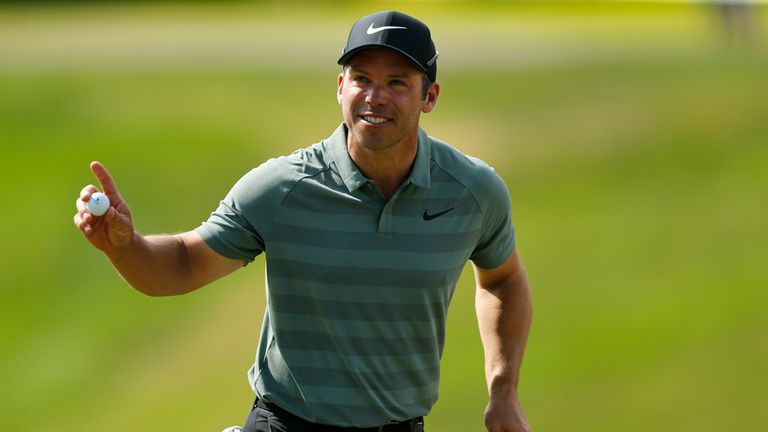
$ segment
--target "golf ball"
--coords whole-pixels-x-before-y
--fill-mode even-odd
[[[110,204],[108,197],[104,194],[99,192],[94,192],[90,197],[87,203],[87,208],[89,213],[95,216],[101,216],[106,213],[109,208]]]

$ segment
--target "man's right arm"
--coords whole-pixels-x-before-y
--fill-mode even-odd
[[[127,246],[105,252],[114,266],[127,282],[142,293],[152,296],[168,296],[185,294],[208,284],[242,267],[244,262],[224,257],[211,249],[194,230],[182,234],[143,236],[136,232],[133,241]]]
[[[90,167],[110,201],[110,207],[105,215],[97,217],[88,213],[86,204],[91,194],[99,190],[91,184],[83,189],[76,203],[78,211],[74,218],[74,222],[89,242],[104,253],[125,280],[142,293],[153,296],[165,296],[185,294],[222,277],[243,266],[243,262],[222,256],[209,247],[195,231],[172,235],[143,236],[134,230],[129,208],[118,192],[114,182],[104,166],[97,162],[93,162]]]

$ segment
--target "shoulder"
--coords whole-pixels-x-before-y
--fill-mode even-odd
[[[467,155],[444,141],[430,136],[431,152],[432,161],[438,168],[458,182],[464,185],[467,189],[483,207],[492,201],[509,201],[509,195],[507,187],[503,180],[491,166],[481,159]]]
[[[229,193],[236,196],[241,203],[248,203],[269,201],[274,204],[279,203],[286,194],[302,179],[313,176],[328,169],[328,164],[324,152],[325,143],[321,142],[295,151],[289,155],[269,159],[251,170],[241,177]]]

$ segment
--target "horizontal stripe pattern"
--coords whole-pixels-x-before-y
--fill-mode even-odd
[[[302,368],[294,367],[292,371],[297,380],[308,386],[321,386],[327,388],[352,389],[363,387],[370,387],[382,389],[389,391],[398,391],[419,390],[432,387],[439,374],[439,367],[434,367],[419,371],[415,376],[420,378],[418,382],[414,382],[413,377],[407,376],[400,372],[381,374],[371,374],[359,373],[352,375],[340,370],[330,370],[323,368]]]
[[[282,295],[272,293],[270,306],[280,313],[304,315],[315,315],[331,319],[366,322],[372,321],[381,322],[406,320],[414,322],[429,322],[443,317],[444,303],[440,302],[429,304],[386,303],[362,302],[346,302],[314,299],[308,296]]]
[[[464,233],[470,237],[479,234],[482,227],[482,220],[477,217],[459,217],[452,211],[428,221],[423,218],[424,213],[434,214],[433,208],[449,209],[451,207],[433,207],[417,208],[420,213],[406,216],[388,214],[392,221],[390,230],[392,234],[413,236],[417,235],[455,235],[459,233]],[[379,215],[378,210],[371,210],[367,216],[359,216],[346,214],[322,213],[315,213],[293,208],[280,208],[276,219],[283,225],[291,227],[303,227],[316,230],[319,225],[325,231],[375,234],[382,235],[376,232]],[[279,232],[271,237],[279,241]]]
[[[472,197],[467,196],[461,198],[457,197],[440,199],[414,199],[404,198],[397,201],[392,210],[392,216],[411,217],[421,219],[425,211],[432,214],[451,209],[447,214],[440,217],[453,218],[457,218],[480,213],[480,208]]]
[[[275,343],[266,356],[268,380],[280,380],[289,368],[292,382],[284,388],[296,386],[301,393],[301,405],[289,398],[283,399],[286,404],[296,403],[295,409],[319,413],[342,424],[370,416],[421,415],[435,401],[439,379],[439,363],[444,344],[447,307],[456,282],[481,234],[482,226],[481,208],[467,188],[435,165],[430,190],[408,184],[387,204],[366,188],[349,192],[339,177],[326,171],[305,178],[294,186],[281,202],[266,238],[270,320],[273,324]],[[269,363],[279,365],[279,377],[270,376]],[[353,408],[354,418],[344,419],[351,413],[338,410],[340,406]],[[425,219],[424,215],[445,212],[436,218]]]
[[[309,179],[299,183],[285,199],[281,204],[281,207],[292,209],[300,209],[305,212],[340,215],[363,216],[370,214],[371,207],[375,205],[375,201],[368,199],[364,200],[343,194],[339,187],[335,188],[330,188],[321,183],[316,182],[317,179]]]
[[[345,356],[369,357],[390,356],[401,356],[413,354],[427,354],[439,351],[438,342],[434,336],[422,337],[394,337],[390,336],[378,337],[340,337],[320,331],[282,331],[279,335],[278,341],[281,348],[304,350],[324,351],[341,353]]]
[[[396,251],[412,253],[448,252],[467,249],[477,240],[479,233],[474,231],[434,234],[409,234],[391,233],[380,235],[373,233],[366,233],[321,229],[314,229],[303,226],[288,225],[281,223],[277,223],[273,226],[270,238],[278,239],[282,242],[339,250],[363,250]]]
[[[464,266],[451,269],[430,271],[426,270],[411,270],[403,269],[396,271],[390,268],[352,268],[340,266],[313,264],[298,261],[271,259],[267,256],[267,270],[269,280],[277,278],[337,285],[372,287],[378,287],[451,288]],[[271,292],[280,292],[275,289]]]
[[[317,365],[326,365],[321,369],[328,370],[348,370],[348,364],[354,364],[356,373],[400,373],[406,376],[413,374],[418,374],[426,367],[422,365],[432,365],[439,361],[438,353],[423,353],[400,355],[391,354],[371,357],[367,356],[363,357],[348,355],[344,358],[348,363],[340,362],[339,353],[328,351],[317,351],[303,348],[295,349],[288,348],[280,350],[283,356],[291,360],[292,367],[317,367]]]
[[[303,384],[301,390],[306,403],[311,404],[334,405],[356,407],[363,409],[372,409],[380,414],[388,408],[405,406],[426,401],[435,402],[439,380],[419,387],[397,388],[388,391],[374,392],[360,392],[361,386],[367,383],[360,381],[358,386],[346,387]],[[284,399],[278,405],[292,412],[301,412],[303,403]],[[267,374],[258,378],[262,386],[275,379]],[[362,417],[353,412],[353,416],[359,422]],[[385,420],[372,423],[379,424],[386,423],[390,418]],[[277,402],[278,396],[273,396],[269,399]],[[336,422],[332,423],[341,426],[343,422]],[[376,403],[378,398],[383,403]],[[261,392],[268,391],[265,387]],[[321,370],[314,373],[323,373]],[[418,405],[414,408],[421,409]],[[422,414],[410,416],[414,417]]]
[[[404,193],[398,200],[392,211],[393,216],[400,216],[420,218],[425,210],[429,210],[433,213],[446,209],[452,208],[451,217],[458,217],[480,213],[481,210],[475,200],[464,190],[460,196],[451,196],[443,198],[408,198],[408,194]],[[296,209],[309,213],[330,214],[336,216],[367,216],[371,214],[372,207],[379,207],[379,203],[372,200],[342,200],[338,197],[336,202],[318,202],[318,194],[303,194],[294,192],[289,195],[281,205],[287,209]],[[318,185],[319,190],[325,191],[326,189]],[[336,195],[337,191],[329,191]]]
[[[509,203],[490,186],[498,179],[484,163],[467,157],[421,132],[414,168],[405,185],[388,202],[354,165],[347,152],[345,128],[341,126],[329,140],[263,165],[234,187],[227,199],[233,205],[220,208],[208,224],[218,229],[199,230],[208,244],[227,256],[250,259],[261,250],[266,251],[268,305],[257,358],[249,375],[256,392],[297,415],[316,422],[344,426],[373,426],[426,414],[437,399],[440,359],[444,348],[447,310],[457,279],[482,242],[484,263],[496,259],[502,249],[485,223],[498,219],[499,209],[489,218],[489,203]],[[476,193],[477,187],[494,193]]]
[[[269,246],[269,255],[277,259],[297,262],[306,259],[311,256],[312,264],[328,266],[337,266],[349,268],[369,268],[373,267],[383,271],[384,269],[398,270],[402,269],[406,270],[439,271],[452,270],[466,265],[468,257],[468,252],[462,249],[454,251],[440,252],[430,254],[416,253],[406,253],[398,251],[356,250],[342,251],[284,242],[271,242]]]

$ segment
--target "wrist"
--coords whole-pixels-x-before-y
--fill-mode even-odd
[[[109,239],[110,247],[104,251],[109,258],[113,259],[119,259],[124,256],[129,256],[134,253],[137,249],[142,247],[144,239],[139,233],[132,229],[131,230],[123,233],[115,233],[115,235]]]
[[[517,383],[515,378],[504,374],[497,375],[494,375],[489,381],[489,385],[488,389],[490,398],[492,400],[508,400],[517,399]]]

